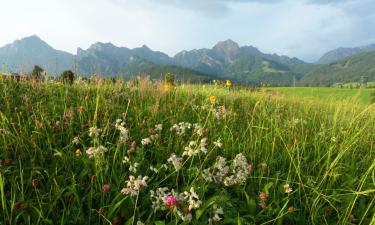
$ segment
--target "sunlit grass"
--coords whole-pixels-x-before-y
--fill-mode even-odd
[[[181,224],[191,214],[191,224],[206,224],[214,218],[215,212],[220,219],[214,224],[374,224],[375,199],[375,107],[370,105],[312,99],[308,101],[256,90],[252,91],[206,85],[182,85],[165,88],[163,84],[142,79],[130,82],[106,82],[76,83],[71,86],[58,83],[48,83],[0,81],[0,155],[1,163],[0,176],[1,222],[12,224],[134,224],[141,220],[144,224]],[[229,167],[241,152],[246,158],[246,171],[236,169],[235,175],[245,175],[245,181],[228,186],[232,172],[225,174],[226,181],[208,182],[206,171],[214,171],[218,156],[226,158]],[[154,211],[150,192],[162,187],[175,191],[162,199],[166,210]],[[134,191],[135,195],[127,194],[127,182],[131,177],[144,179],[147,184]],[[189,209],[192,203],[177,197],[190,195],[192,187],[201,203]],[[90,147],[100,150],[90,159]],[[185,125],[185,134],[179,134]],[[289,183],[291,190],[284,188]],[[218,208],[223,209],[223,214],[219,213]],[[162,130],[156,127],[162,123]]]

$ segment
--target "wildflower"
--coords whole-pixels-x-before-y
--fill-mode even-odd
[[[150,166],[150,170],[155,173],[158,173],[158,169],[152,166]]]
[[[285,193],[291,193],[293,190],[290,186],[289,184],[285,184],[284,187]]]
[[[206,146],[206,144],[207,138],[203,138],[200,143],[199,148],[200,146],[200,151],[206,154],[207,152],[207,150],[205,146]]]
[[[223,209],[220,207],[218,207],[215,203],[213,206],[213,215],[210,219],[209,217],[208,224],[211,225],[215,223],[213,222],[217,222],[221,220],[222,218],[220,216],[224,215]]]
[[[60,126],[61,125],[61,121],[59,120],[58,119],[55,123],[56,126]]]
[[[135,163],[132,165],[130,165],[129,170],[131,172],[136,173],[137,172],[137,168],[139,165],[139,163]]]
[[[241,153],[237,155],[236,156],[232,163],[231,168],[233,172],[234,173],[230,176],[225,178],[223,183],[224,183],[225,186],[229,186],[237,184],[244,184],[247,178],[249,172],[248,169],[248,163],[245,156]]]
[[[163,124],[158,124],[156,125],[155,126],[155,131],[161,131],[163,126],[161,125]]]
[[[225,177],[226,177],[229,172],[229,166],[227,166],[226,158],[219,156],[218,156],[215,163],[212,168],[205,169],[202,174],[204,180],[205,180],[208,182],[214,182],[219,183],[223,182]]]
[[[191,187],[189,192],[185,191],[183,194],[183,198],[188,201],[188,208],[190,212],[193,209],[198,209],[202,203],[199,199],[199,197],[196,192],[195,193],[194,187]]]
[[[79,143],[79,137],[74,137],[74,138],[72,142],[73,144],[78,145]]]
[[[174,124],[170,129],[170,131],[174,131],[180,136],[186,135],[185,134],[187,129],[191,129],[192,125],[193,124],[185,122],[181,122],[178,124]]]
[[[94,147],[90,147],[87,151],[86,149],[86,154],[88,154],[89,158],[93,158],[93,157],[101,155],[108,151],[108,149],[107,148],[103,146],[100,146],[96,148]]]
[[[4,165],[7,166],[12,166],[13,162],[13,160],[11,159],[5,159],[4,161]]]
[[[209,97],[209,99],[211,103],[211,104],[215,104],[215,103],[217,99],[217,97],[213,95]]]
[[[232,81],[230,80],[226,80],[226,87],[230,88],[232,85]]]
[[[213,142],[216,147],[221,148],[223,147],[223,142],[222,144],[221,139],[216,140],[218,141]]]
[[[203,134],[203,127],[196,123],[195,125],[194,123],[194,133],[198,134],[200,136],[204,135]]]
[[[253,164],[249,164],[247,167],[248,172],[251,173],[253,170]]]
[[[266,208],[266,205],[263,201],[260,205],[261,208],[264,209]]]
[[[78,148],[75,152],[75,154],[77,157],[81,155],[81,150],[79,149]]]
[[[142,138],[141,144],[145,146],[146,145],[150,144],[152,142],[150,138],[144,138],[143,140]]]
[[[105,184],[102,186],[102,190],[104,193],[108,193],[110,190],[110,185],[109,184]]]
[[[227,107],[223,106],[218,106],[220,107],[215,108],[212,110],[214,114],[215,118],[220,119],[224,119],[228,116],[232,114],[233,113],[229,110],[225,108]]]
[[[168,208],[172,209],[172,208],[176,207],[177,201],[176,197],[172,195],[168,195],[165,199],[165,204],[166,204]]]
[[[169,92],[171,88],[171,85],[169,83],[165,83],[167,84],[164,84],[164,90],[165,92]]]
[[[150,135],[151,142],[152,141],[153,141],[159,138],[159,135],[157,134],[154,134]]]
[[[259,196],[262,202],[265,203],[267,201],[268,197],[266,193],[265,192],[261,192]]]
[[[126,156],[122,159],[124,160],[122,161],[124,164],[129,163],[130,159]]]
[[[293,213],[295,210],[295,208],[293,207],[289,207],[288,209],[288,213]]]
[[[120,131],[120,137],[119,139],[120,143],[126,143],[126,142],[128,138],[129,130],[123,126],[125,126],[125,124],[121,119],[117,119],[116,121],[115,128]]]
[[[136,141],[133,141],[131,144],[131,148],[134,149],[137,147]]]
[[[92,137],[98,136],[99,134],[102,130],[97,128],[98,127],[92,127],[90,128],[89,129],[89,136]]]
[[[156,213],[157,210],[166,210],[166,204],[165,199],[166,201],[167,196],[171,195],[174,196],[169,190],[167,187],[161,187],[154,191],[152,190],[150,191],[152,203],[152,207]],[[176,200],[177,202],[177,199]]]
[[[181,211],[177,211],[178,216],[185,222],[190,222],[192,219],[192,214],[190,213],[182,213]]]
[[[181,167],[181,164],[182,158],[177,157],[176,154],[173,153],[167,161],[167,162],[172,164],[174,167],[177,172]]]
[[[127,182],[126,180],[127,186],[127,187],[122,189],[121,192],[122,194],[127,195],[136,196],[142,188],[147,186],[146,180],[147,182],[148,178],[149,177],[145,176],[146,177],[138,176],[137,180],[134,176],[129,176],[129,178]]]

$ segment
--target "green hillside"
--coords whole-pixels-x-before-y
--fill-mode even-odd
[[[367,77],[369,81],[375,81],[375,52],[369,52],[349,57],[339,61],[325,65],[321,65],[317,66],[307,73],[303,78],[300,83],[303,85],[331,85],[335,83],[339,83],[357,82],[361,81],[362,77]]]

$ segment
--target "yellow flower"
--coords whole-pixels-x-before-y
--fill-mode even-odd
[[[231,80],[226,80],[226,85],[227,87],[231,87],[232,85],[232,84]]]
[[[211,104],[215,104],[215,103],[217,99],[217,97],[213,95],[209,97],[209,99],[211,103]]]
[[[80,156],[81,154],[81,150],[79,149],[78,148],[75,152],[76,157],[77,156]]]
[[[166,92],[170,91],[171,87],[172,86],[168,83],[164,84],[164,91]]]

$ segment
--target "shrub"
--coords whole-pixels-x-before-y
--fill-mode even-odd
[[[65,71],[61,74],[60,79],[65,83],[73,84],[75,78],[75,74],[70,70],[67,70]]]

